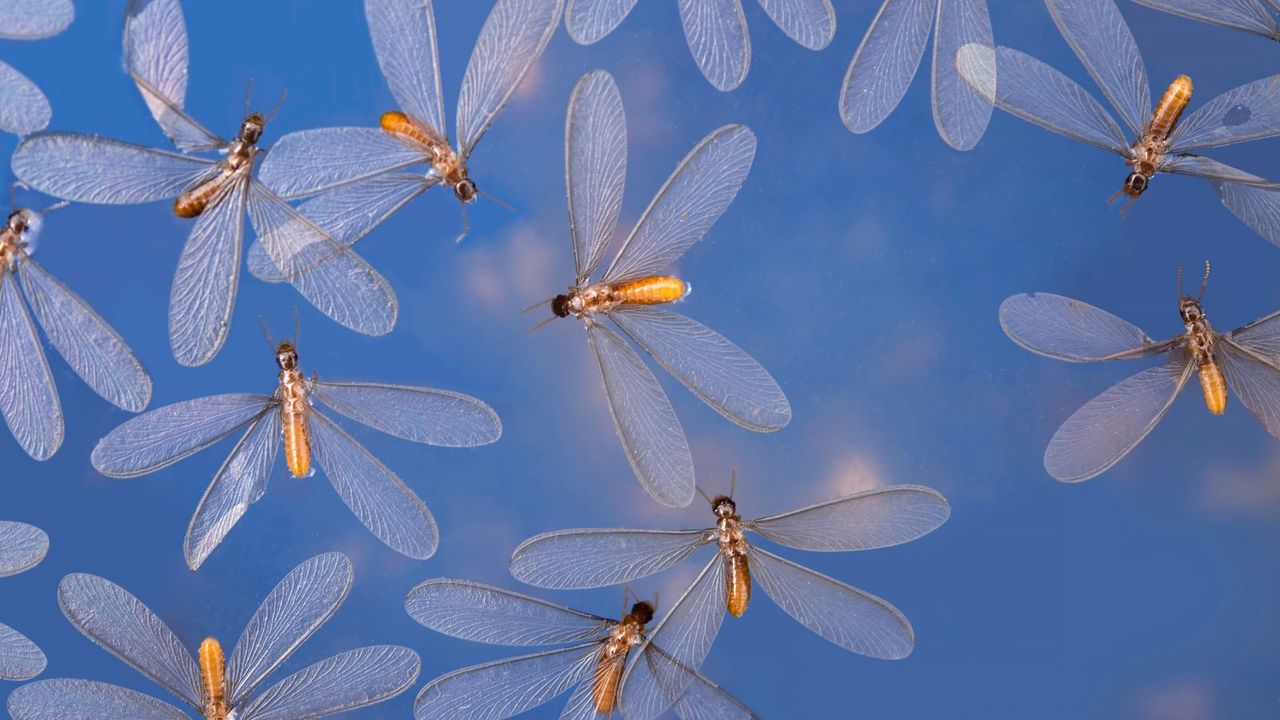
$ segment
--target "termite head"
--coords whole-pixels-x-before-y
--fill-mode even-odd
[[[551,301],[551,307],[552,311],[556,317],[566,317],[571,313],[570,303],[571,297],[565,293],[554,297]]]
[[[478,189],[476,183],[469,178],[466,177],[454,184],[453,189],[456,197],[462,202],[467,203],[471,203],[475,201],[478,195]]]
[[[262,114],[255,111],[247,116],[242,123],[239,133],[239,138],[249,144],[256,144],[259,140],[265,127],[266,121]]]
[[[1201,299],[1206,288],[1210,272],[1210,263],[1206,259],[1205,266],[1205,272],[1198,296],[1182,295],[1182,266],[1177,267],[1177,280],[1180,316],[1186,325],[1204,320],[1205,315],[1201,305]]]
[[[42,216],[34,210],[19,208],[10,213],[7,222],[7,229],[19,238],[25,252],[29,255],[34,253],[37,247],[37,242],[43,222]]]
[[[711,504],[714,513],[718,519],[726,519],[736,515],[736,505],[730,497],[721,495],[712,499]]]
[[[1137,172],[1132,172],[1126,179],[1122,188],[1121,192],[1127,196],[1135,199],[1144,193],[1147,189],[1149,185],[1149,177]]]
[[[655,614],[654,605],[647,601],[639,601],[632,606],[629,616],[643,625],[646,625],[651,622]]]
[[[298,355],[295,347],[290,341],[282,341],[277,345],[276,356],[276,361],[279,368],[284,371],[288,371],[295,370],[298,365]]]

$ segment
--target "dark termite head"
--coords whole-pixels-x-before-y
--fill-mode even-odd
[[[653,604],[647,601],[639,601],[633,605],[630,611],[629,616],[643,624],[647,624],[652,621],[655,614],[655,609]]]
[[[724,519],[736,515],[736,504],[730,497],[721,495],[716,497],[711,500],[711,505],[714,513],[718,519]]]
[[[1135,199],[1144,193],[1149,186],[1149,177],[1137,172],[1132,172],[1126,179],[1122,188],[1121,192],[1130,198]]]
[[[551,308],[554,315],[561,318],[566,317],[570,314],[570,310],[569,306],[570,296],[566,294],[561,294],[554,297],[551,301]]]
[[[1179,302],[1179,313],[1185,324],[1199,321],[1205,317],[1201,304],[1201,300],[1205,291],[1210,272],[1210,263],[1206,259],[1205,266],[1205,272],[1199,292],[1197,296],[1182,295],[1182,267],[1178,266],[1177,279]]]
[[[476,199],[478,195],[478,188],[475,182],[469,178],[465,178],[454,184],[453,189],[455,195],[461,202],[468,203],[473,203]]]
[[[239,134],[239,139],[249,144],[256,144],[259,140],[262,134],[266,124],[266,120],[261,113],[255,111],[246,116],[240,127]]]
[[[17,208],[10,213],[7,220],[7,228],[13,232],[19,234],[25,233],[34,222],[38,222],[36,214],[32,211],[24,208]]]
[[[286,340],[279,343],[276,349],[276,361],[278,366],[281,370],[288,371],[297,369],[298,363],[298,356],[297,351],[293,343]]]

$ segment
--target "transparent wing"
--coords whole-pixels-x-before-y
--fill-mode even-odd
[[[348,595],[353,579],[353,568],[350,560],[342,553],[332,552],[315,556],[300,564],[284,577],[262,602],[246,626],[229,659],[227,667],[228,696],[233,707],[240,707],[257,686],[281,665],[317,630],[333,615]]]
[[[0,680],[21,681],[30,679],[40,674],[45,669],[47,662],[45,655],[33,642],[17,631],[0,622]]]
[[[836,20],[834,8],[830,0],[760,0],[760,4],[770,17],[791,39],[810,50],[820,50],[825,48],[834,37]]]
[[[1274,19],[1258,0],[1133,0],[1138,4],[1188,18],[1224,27],[1242,30],[1264,36],[1275,40],[1280,39],[1280,31],[1277,27]]]
[[[590,669],[575,687],[559,716],[559,720],[600,720],[620,714],[617,705],[616,684],[625,668],[628,653],[615,655],[606,660],[602,651],[597,651]],[[613,685],[614,695],[609,712],[603,713],[598,712],[597,700],[606,700],[596,696],[597,688],[603,689]]]
[[[410,591],[404,604],[409,616],[430,629],[456,638],[485,643],[512,646],[536,646],[574,643],[601,639],[616,623],[601,617],[581,612],[525,595],[475,582],[451,579],[436,579],[421,583]]]
[[[28,256],[24,255],[18,276],[31,309],[49,341],[77,374],[100,396],[119,407],[132,412],[141,412],[150,401],[152,385],[147,372],[120,336],[88,305]]]
[[[602,258],[604,250],[616,227],[620,211],[626,175],[627,147],[626,119],[619,91],[611,76],[605,71],[596,70],[586,74],[577,82],[570,100],[565,133],[566,183],[577,283],[581,284],[592,274]]]
[[[1130,151],[1123,132],[1103,107],[1073,80],[1038,60],[1011,48],[997,47],[994,54],[983,45],[969,44],[961,47],[957,53],[956,64],[961,77],[982,96],[992,99],[996,107],[1048,130],[1128,158]],[[996,83],[997,65],[999,77]]]
[[[445,125],[434,15],[431,0],[365,0],[365,13],[377,59],[392,94],[400,108],[435,132],[440,137],[449,137]]]
[[[146,474],[175,463],[208,447],[235,432],[275,405],[273,397],[251,394],[224,394],[184,401],[152,410],[120,425],[98,442],[91,455],[91,462],[100,473],[112,477],[128,478]]]
[[[259,500],[265,491],[270,472],[283,440],[283,435],[278,413],[272,412],[274,406],[266,406],[259,414],[226,459],[198,504],[188,527],[184,542],[184,555],[190,569],[196,571],[245,513],[250,505]]]
[[[35,682],[14,689],[8,699],[8,709],[14,720],[119,720],[124,717],[133,720],[189,720],[185,713],[164,702],[130,689],[95,681],[72,679],[54,679]]]
[[[438,541],[437,525],[424,502],[398,477],[344,431],[319,412],[313,410],[310,414],[310,430],[314,457],[344,502],[367,528],[380,540],[396,551],[415,559],[424,560],[434,554]]]
[[[950,505],[941,494],[926,486],[898,485],[870,490],[818,503],[796,510],[747,522],[747,527],[774,542],[794,548],[815,551],[856,551],[894,546],[917,539],[940,527],[950,516]]]
[[[447,719],[465,717],[474,720],[502,720],[532,709],[549,701],[591,676],[598,657],[599,642],[591,643],[499,660],[450,672],[431,681],[420,691],[415,701],[414,714],[417,720]]]
[[[384,335],[394,327],[398,313],[398,300],[387,281],[361,258],[259,183],[250,180],[248,211],[258,237],[272,262],[299,292],[320,311],[343,326],[367,335]]]
[[[1153,429],[1166,412],[1194,370],[1182,350],[1174,349],[1165,364],[1147,369],[1118,383],[1080,408],[1056,431],[1045,452],[1044,464],[1050,475],[1061,482],[1080,482],[1094,477],[1108,469],[1122,458]]]
[[[855,53],[844,78],[839,101],[841,116],[847,128],[856,133],[868,132],[878,126],[900,103],[917,71],[937,10],[938,0],[885,0]]]
[[[1002,302],[999,311],[999,321],[1006,334],[1018,345],[1034,353],[1069,362],[1083,362],[1142,357],[1168,349],[1169,343],[1156,343],[1140,329],[1115,315],[1078,300],[1049,293],[1024,293],[1011,296]]]
[[[1231,393],[1243,403],[1258,419],[1272,436],[1280,439],[1280,370],[1273,360],[1253,352],[1248,347],[1235,344],[1230,337],[1220,337],[1217,349],[1216,356]]]
[[[1168,140],[1169,152],[1180,153],[1217,147],[1240,142],[1273,137],[1280,134],[1280,75],[1273,75],[1232,89],[1214,98],[1181,121]]]
[[[500,418],[488,405],[477,399],[463,394],[430,388],[370,383],[316,381],[312,386],[312,396],[347,417],[386,433],[406,440],[444,447],[472,447],[492,443],[500,437],[502,429]]]
[[[575,529],[542,534],[526,540],[514,552],[510,562],[510,571],[513,577],[527,584],[550,589],[584,589],[617,585],[655,574],[684,560],[710,541],[703,530],[662,531],[612,529]]]
[[[138,671],[197,709],[202,707],[203,692],[200,680],[200,672],[195,660],[165,623],[135,597],[120,587],[101,577],[78,573],[65,576],[58,586],[59,606],[70,622],[88,638]]]
[[[914,645],[914,634],[908,619],[885,600],[806,568],[752,545],[750,549],[750,567],[755,580],[774,602],[790,616],[823,638],[846,650],[878,659],[900,659],[910,655]]]
[[[63,439],[63,419],[56,389],[35,329],[19,294],[18,283],[10,272],[0,270],[0,376],[5,379],[0,385],[0,412],[16,441],[34,459],[43,461],[51,457],[60,446]]]
[[[309,720],[370,706],[392,698],[405,691],[416,679],[420,669],[420,659],[414,651],[400,646],[380,645],[351,650],[313,664],[285,678],[252,701],[239,717],[243,720]]]
[[[237,292],[248,185],[252,181],[246,167],[225,180],[195,223],[182,250],[171,287],[169,306],[169,338],[172,351],[179,364],[191,367],[206,364],[215,357],[225,342],[228,333]]]
[[[993,100],[977,92],[960,77],[956,62],[957,53],[961,47],[971,44],[989,49],[994,48],[991,25],[986,0],[940,0],[936,25],[932,62],[932,106],[935,125],[944,141],[953,148],[962,151],[974,148],[984,134],[992,114]]]
[[[1091,76],[1126,123],[1132,136],[1136,137],[1142,133],[1151,118],[1152,107],[1149,83],[1142,58],[1133,36],[1113,0],[1046,0],[1046,5],[1057,27]]]
[[[0,0],[0,16],[5,19],[0,31],[0,38],[19,40],[37,40],[57,35],[66,29],[74,19],[74,7],[71,0]]]
[[[738,719],[761,720],[754,711],[700,674],[680,668],[675,662],[655,647],[646,656],[646,662],[660,664],[653,671],[655,675],[662,676],[677,673],[682,670],[692,675],[688,683],[682,680],[680,684],[684,687],[684,693],[671,709],[682,720],[731,720]],[[665,669],[660,666],[664,663],[672,664],[671,669]]]
[[[49,539],[45,532],[29,524],[12,521],[0,521],[0,577],[7,577],[26,571],[38,565],[46,555],[49,547]]]
[[[273,145],[263,161],[258,174],[259,181],[272,191],[289,200],[364,181],[414,165],[424,163],[427,159],[420,150],[406,144],[378,128],[338,127],[305,130],[287,134]]]
[[[682,428],[669,400],[652,373],[632,348],[616,333],[604,326],[589,321],[586,325],[588,337],[605,390],[614,425],[635,475],[650,496],[667,507],[684,507],[693,501],[695,477],[691,453]]]
[[[1250,227],[1253,231],[1274,244],[1280,245],[1280,192],[1262,187],[1235,183],[1213,182],[1213,186],[1225,206],[1240,220]]]
[[[480,33],[468,64],[461,87],[457,111],[457,130],[460,155],[465,159],[512,96],[530,68],[542,52],[559,22],[563,0],[497,0]]]
[[[586,45],[592,44],[602,39],[613,31],[633,9],[638,0],[568,0],[566,11],[566,25],[568,33],[573,40],[579,44]]]
[[[1231,342],[1244,348],[1248,351],[1258,354],[1270,360],[1280,361],[1280,312],[1275,312],[1239,328],[1233,331],[1227,335]]]
[[[1269,188],[1273,190],[1280,189],[1280,184],[1238,169],[1204,156],[1189,154],[1166,156],[1158,166],[1159,172],[1187,175],[1215,181],[1237,183]]]
[[[741,125],[726,125],[710,133],[682,160],[648,206],[631,234],[623,244],[613,262],[602,276],[604,281],[618,281],[655,273],[670,265],[703,236],[725,211],[736,196],[752,165],[757,141],[751,130]]]
[[[652,306],[624,306],[608,315],[624,332],[662,366],[709,406],[737,425],[756,432],[774,432],[786,426],[791,418],[790,404],[782,390],[768,372],[746,353],[718,333],[685,316]]]
[[[18,178],[40,192],[72,201],[102,204],[138,204],[174,198],[187,188],[211,176],[215,167],[211,160],[168,152],[94,136],[49,131],[26,138],[13,153],[10,166]]]
[[[25,135],[41,130],[48,125],[51,118],[51,107],[46,97],[39,87],[24,75],[6,63],[0,61],[0,130],[20,135]]]
[[[702,74],[718,90],[729,91],[738,87],[745,79],[750,65],[751,51],[748,31],[740,0],[679,0],[679,7],[687,43]]]

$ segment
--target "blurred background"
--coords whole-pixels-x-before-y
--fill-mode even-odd
[[[73,630],[56,607],[55,584],[66,572],[95,572],[127,588],[164,618],[193,650],[206,634],[232,644],[259,601],[290,568],[318,552],[341,549],[356,562],[356,585],[344,608],[283,668],[286,672],[358,644],[403,643],[421,652],[424,671],[411,692],[353,717],[407,717],[420,685],[449,670],[519,652],[446,638],[418,626],[402,611],[405,592],[428,577],[465,577],[525,591],[608,617],[622,605],[619,589],[559,594],[520,588],[505,570],[512,549],[531,534],[570,527],[703,528],[713,517],[702,502],[674,512],[646,497],[621,452],[581,326],[568,320],[525,334],[542,315],[520,309],[562,291],[573,279],[563,182],[563,116],[573,83],[594,67],[614,73],[627,109],[630,155],[621,229],[628,230],[676,164],[705,134],[725,123],[746,123],[760,139],[754,168],[735,203],[676,269],[696,288],[681,310],[730,337],[773,373],[793,403],[794,422],[768,437],[733,427],[657,368],[681,419],[707,493],[725,491],[733,468],[742,515],[763,516],[860,489],[895,483],[929,484],[952,500],[953,518],[937,532],[907,546],[859,554],[783,553],[790,558],[890,600],[913,621],[917,650],[899,663],[851,655],[809,633],[760,594],[743,619],[727,619],[703,672],[766,717],[1148,718],[1165,720],[1276,717],[1280,700],[1280,446],[1235,399],[1223,417],[1209,416],[1194,386],[1136,451],[1100,478],[1074,487],[1052,481],[1041,466],[1048,437],[1076,408],[1141,365],[1071,365],[1028,354],[1004,337],[995,315],[1003,297],[1034,289],[1074,296],[1132,321],[1158,339],[1182,332],[1175,304],[1175,267],[1214,262],[1204,307],[1222,332],[1280,308],[1280,252],[1229,214],[1204,180],[1161,175],[1124,219],[1106,201],[1128,173],[1118,158],[996,112],[984,141],[965,155],[946,148],[932,125],[927,61],[898,110],[871,135],[850,135],[836,112],[841,80],[879,2],[839,2],[836,39],[814,54],[789,41],[753,0],[743,0],[754,53],[749,77],[737,92],[718,93],[700,75],[686,47],[675,0],[645,0],[611,36],[591,47],[576,46],[562,30],[470,160],[472,178],[516,211],[482,200],[471,208],[472,236],[454,245],[461,218],[452,193],[433,189],[357,246],[396,288],[402,306],[396,331],[379,339],[352,334],[320,315],[291,289],[243,276],[229,341],[212,364],[192,370],[176,365],[167,342],[167,296],[188,227],[164,203],[133,207],[73,206],[48,218],[37,259],[112,322],[152,372],[155,406],[221,392],[271,392],[277,371],[257,318],[283,336],[300,308],[302,367],[323,377],[428,385],[474,394],[492,404],[506,424],[500,443],[472,450],[432,449],[345,425],[425,499],[441,524],[440,551],[427,562],[410,561],[381,545],[351,515],[322,476],[293,480],[279,462],[267,493],[195,575],[184,565],[180,542],[196,503],[233,444],[229,440],[161,472],[128,481],[103,478],[87,462],[95,441],[129,417],[96,396],[49,350],[67,421],[66,440],[53,460],[37,464],[0,433],[0,517],[35,523],[51,535],[50,556],[35,570],[0,582],[0,618],[39,642],[51,660],[43,677],[85,677],[163,693]],[[185,2],[190,41],[189,111],[217,133],[234,134],[251,77],[258,108],[290,92],[263,143],[297,129],[373,124],[394,104],[377,67],[357,0]],[[119,61],[124,0],[80,1],[70,30],[48,41],[0,43],[0,56],[41,85],[55,109],[51,128],[167,146]],[[1235,85],[1280,72],[1277,46],[1260,38],[1176,18],[1122,2],[1157,95],[1180,72],[1196,81],[1190,111]],[[1101,97],[1037,1],[992,0],[995,40],[1041,57]],[[446,114],[451,123],[464,67],[491,2],[436,2]],[[1268,177],[1280,176],[1280,140],[1220,149],[1213,157]],[[702,562],[695,560],[637,585],[640,594],[674,600]],[[530,716],[558,717],[563,699]]]

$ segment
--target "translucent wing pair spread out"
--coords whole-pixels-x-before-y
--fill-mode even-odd
[[[1280,3],[1276,0],[1134,0],[1135,3],[1159,10],[1219,26],[1242,30],[1280,41],[1280,30],[1277,26],[1276,16],[1280,14]]]
[[[1136,156],[1133,145],[1145,132],[1152,120],[1153,104],[1144,63],[1131,33],[1113,0],[1044,0],[1058,28],[1124,123],[1124,130],[1094,98],[1067,76],[1026,54],[1007,47],[962,46],[955,59],[964,79],[1005,111],[1054,132],[1112,152],[1130,161]],[[1235,143],[1280,135],[1280,74],[1230,89],[1182,118],[1168,138],[1157,172],[1197,176],[1210,181],[1226,206],[1257,233],[1280,245],[1280,185],[1194,153]]]
[[[48,536],[41,530],[25,523],[9,521],[0,521],[0,578],[11,576],[28,570],[40,563],[47,553],[49,545]],[[43,653],[33,642],[17,631],[0,622],[0,680],[27,680],[41,673],[47,664]]]
[[[1045,453],[1044,464],[1050,475],[1063,482],[1079,482],[1099,475],[1120,460],[1148,434],[1162,418],[1191,376],[1198,370],[1186,348],[1185,334],[1160,342],[1153,341],[1145,332],[1124,320],[1081,301],[1046,293],[1030,293],[1010,297],[1001,304],[999,315],[1003,330],[1019,345],[1035,353],[1070,362],[1091,362],[1163,356],[1163,363],[1137,373],[1108,389],[1075,412],[1055,433]],[[1275,438],[1280,439],[1280,313],[1274,313],[1231,332],[1216,335],[1214,357],[1231,393],[1240,400]]]
[[[601,664],[602,649],[619,622],[510,591],[464,580],[438,579],[425,582],[411,590],[406,600],[406,611],[416,620],[436,632],[471,641],[517,647],[565,646],[455,670],[431,681],[420,691],[415,704],[415,716],[420,720],[445,719],[465,717],[500,720],[529,711],[572,690],[561,720],[593,720],[610,716],[599,712],[592,693],[598,684],[618,671],[635,653],[628,653]],[[656,667],[655,676],[680,678],[672,709],[683,720],[757,718],[749,708],[656,646],[650,645],[639,661]]]
[[[684,432],[667,396],[638,354],[621,337],[627,336],[708,405],[739,426],[758,432],[778,431],[791,420],[790,403],[769,373],[733,343],[696,321],[657,306],[623,304],[605,314],[617,331],[592,314],[582,315],[617,430],[635,474],[650,495],[665,506],[683,507],[692,502],[695,487],[692,457]],[[726,125],[706,136],[681,162],[662,187],[596,283],[619,283],[654,274],[671,264],[703,236],[732,202],[752,165],[756,142],[751,130],[741,125]],[[571,98],[566,123],[566,178],[577,287],[585,286],[600,263],[619,217],[626,172],[626,123],[621,98],[613,79],[604,71],[592,71],[579,80]]]
[[[717,546],[715,528],[677,531],[602,529],[566,530],[539,535],[521,544],[513,554],[510,570],[515,578],[534,586],[551,589],[582,589],[616,585],[647,577],[679,563],[707,545]],[[900,485],[849,495],[788,512],[743,523],[744,528],[780,545],[811,551],[851,551],[887,547],[911,541],[936,529],[949,518],[950,507],[942,496],[928,487]],[[783,610],[817,634],[847,650],[877,658],[898,659],[911,653],[915,636],[907,619],[886,601],[749,544],[748,556],[750,575]],[[710,650],[726,609],[726,559],[717,551],[636,652],[622,680],[621,703],[624,717],[645,720],[656,717],[669,707],[692,677],[667,670],[698,669]],[[650,645],[661,649],[673,662],[657,664],[642,661]]]
[[[98,442],[90,459],[99,472],[112,477],[135,477],[162,469],[243,430],[242,434],[195,510],[183,546],[188,566],[197,569],[255,501],[262,497],[283,443],[281,400],[275,395],[229,394],[205,397],[158,408],[124,423]],[[419,560],[432,556],[438,544],[438,529],[428,507],[402,480],[318,408],[309,404],[305,422],[312,455],[344,502],[375,536],[394,550]],[[406,440],[445,447],[471,447],[495,442],[501,434],[501,421],[491,408],[480,400],[462,394],[429,388],[368,383],[322,381],[314,378],[307,383],[308,398],[362,424]]]
[[[51,108],[46,97],[37,85],[20,72],[4,62],[0,62],[0,130],[21,135],[25,135],[43,129],[51,119]],[[0,0],[0,40],[36,40],[51,37],[64,31],[74,19],[74,9],[71,0]]]
[[[43,217],[29,210],[18,210],[27,230],[20,235],[0,228],[0,378],[0,413],[20,446],[35,460],[47,460],[57,451],[63,441],[64,425],[58,393],[31,316],[36,320],[48,340],[70,366],[98,395],[126,411],[139,412],[149,404],[152,388],[150,377],[125,342],[94,310],[30,257]]]
[[[415,681],[421,665],[417,654],[408,648],[389,645],[368,646],[323,659],[257,692],[262,683],[338,610],[351,588],[353,573],[350,561],[339,552],[313,557],[292,570],[266,597],[248,623],[227,662],[224,680],[231,712],[237,720],[309,720],[369,706],[399,695]],[[84,573],[65,576],[58,588],[59,605],[70,622],[88,638],[153,681],[202,715],[205,699],[201,670],[191,652],[166,624],[131,593],[102,578]],[[49,679],[22,686],[9,694],[8,709],[15,720],[62,720],[66,718],[128,718],[132,720],[186,720],[187,714],[167,703],[133,690],[92,680]]]
[[[14,153],[11,166],[18,177],[42,192],[72,201],[105,204],[134,204],[170,199],[210,181],[222,180],[197,218],[181,253],[170,296],[169,335],[175,358],[184,365],[201,365],[214,358],[227,337],[236,295],[246,211],[257,232],[258,242],[279,270],[318,309],[346,327],[369,335],[390,332],[397,315],[396,298],[385,280],[357,256],[253,178],[253,160],[234,168],[224,159],[211,159],[194,153],[227,152],[233,145],[204,128],[183,111],[187,80],[187,34],[179,0],[132,0],[127,11],[124,36],[125,63],[154,118],[182,153],[175,153],[89,135],[56,132],[40,133],[25,140]],[[319,252],[328,260],[323,263],[312,262]],[[252,147],[251,158],[261,150]]]

